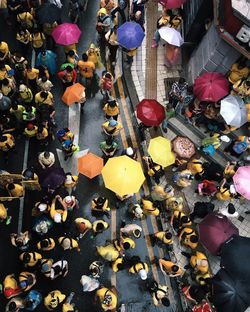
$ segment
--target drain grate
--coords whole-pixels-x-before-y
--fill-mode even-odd
[[[180,77],[173,77],[169,78],[164,78],[164,84],[165,88],[166,100],[168,100],[168,93],[170,92],[172,84],[180,79],[178,78]]]

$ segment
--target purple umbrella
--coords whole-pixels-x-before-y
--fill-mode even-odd
[[[143,40],[145,35],[143,30],[141,26],[137,23],[133,22],[126,22],[120,26],[117,31],[118,35],[118,41],[121,46],[127,49],[133,49],[138,48],[141,44]]]
[[[44,169],[40,172],[39,177],[39,182],[41,186],[41,187],[46,188],[52,190],[54,190],[61,186],[64,182],[66,178],[66,176],[64,170],[60,167],[53,167],[55,166]]]
[[[219,214],[212,213],[207,215],[199,225],[199,237],[200,241],[204,246],[211,254],[216,255],[220,252],[221,245],[226,241],[233,235],[240,235],[238,230],[227,217]]]

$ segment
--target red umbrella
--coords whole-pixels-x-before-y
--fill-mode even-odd
[[[169,9],[171,9],[180,8],[182,5],[183,4],[187,1],[185,0],[159,0],[159,4],[160,3]]]
[[[137,118],[140,119],[145,126],[157,126],[161,124],[165,117],[165,110],[163,106],[155,100],[151,99],[143,99],[137,106],[136,108]]]
[[[227,79],[225,78],[223,74],[215,72],[207,72],[195,79],[194,86],[194,93],[197,98],[201,101],[207,101],[216,102],[226,96],[229,92],[229,83]]]
[[[199,225],[199,240],[206,248],[211,254],[216,255],[220,252],[221,245],[226,241],[233,235],[239,235],[239,231],[226,216],[224,216],[217,214],[212,213],[207,215]]]

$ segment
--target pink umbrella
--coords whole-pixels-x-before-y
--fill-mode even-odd
[[[198,226],[199,230],[199,240],[206,248],[211,254],[216,255],[220,253],[221,245],[226,241],[233,235],[239,235],[239,231],[227,217],[219,214],[211,213],[206,216]]]
[[[182,5],[183,4],[187,1],[185,0],[159,0],[159,4],[160,3],[169,9],[171,9],[180,8]]]
[[[223,74],[216,72],[206,72],[195,79],[194,86],[194,93],[197,98],[201,101],[207,101],[216,102],[226,96],[229,92],[229,83],[228,81]]]
[[[247,199],[250,200],[250,186],[249,188],[250,182],[250,166],[242,166],[244,167],[239,167],[234,176],[233,177],[234,184],[237,192]]]
[[[70,45],[78,42],[79,39],[81,34],[81,30],[79,28],[76,24],[67,23],[63,23],[54,28],[54,29],[52,32],[52,36],[57,44],[64,45]]]

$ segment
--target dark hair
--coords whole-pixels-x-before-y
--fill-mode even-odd
[[[6,86],[9,84],[9,80],[6,78],[5,77],[2,81],[2,83],[5,87]]]
[[[104,74],[105,78],[111,79],[112,77],[111,73],[107,72]]]
[[[45,151],[44,153],[44,157],[47,158],[49,158],[50,154],[50,152],[49,151]]]
[[[117,102],[114,100],[109,100],[108,102],[108,106],[112,107],[112,108],[116,106],[117,106]]]
[[[195,243],[199,242],[198,241],[198,239],[197,235],[191,235],[190,238],[190,242]]]
[[[178,272],[179,268],[179,266],[175,265],[174,264],[171,268],[173,272],[176,272],[174,273]]]
[[[67,54],[68,56],[73,57],[75,54],[74,50],[69,50]]]
[[[7,189],[9,190],[13,190],[15,187],[16,186],[12,183],[8,183],[10,184],[7,184]]]
[[[40,243],[41,248],[46,248],[50,245],[49,244],[48,240],[44,239],[46,240],[42,240]]]
[[[41,78],[42,83],[43,82],[46,82],[48,80],[46,75],[43,75]]]
[[[88,59],[88,55],[85,53],[82,54],[82,59],[83,61],[87,61]]]
[[[187,223],[189,221],[188,216],[182,216],[181,219],[182,224],[183,223]]]
[[[32,299],[30,299],[26,301],[25,304],[26,309],[27,308],[31,308],[33,306],[33,302]]]
[[[125,266],[124,265],[123,263],[121,263],[117,264],[118,271],[119,270],[123,270]]]
[[[123,245],[124,249],[127,250],[131,247],[130,246],[129,242],[125,242]]]
[[[229,203],[227,207],[228,207],[228,213],[233,214],[234,214],[236,210],[233,204],[231,203]]]
[[[103,231],[104,227],[104,224],[102,223],[97,223],[96,230],[99,231]]]
[[[136,237],[140,237],[141,235],[141,231],[138,229],[136,229],[134,230],[134,234]]]
[[[24,263],[28,263],[31,259],[31,257],[29,253],[27,252],[25,252],[23,256],[23,261]]]
[[[167,239],[171,239],[172,237],[172,233],[170,232],[165,232],[165,238]]]
[[[13,301],[11,302],[10,302],[9,306],[9,310],[12,311],[14,311],[17,307],[16,303]]]
[[[44,91],[41,91],[40,94],[41,97],[45,99],[48,97],[48,92]]]
[[[112,136],[108,136],[110,137],[107,137],[106,142],[107,145],[112,145],[113,141],[113,137]]]
[[[163,297],[161,300],[162,304],[167,307],[170,306],[170,302],[168,298],[167,297]]]
[[[181,84],[185,83],[187,81],[182,77],[180,77],[178,82]]]
[[[53,268],[53,269],[55,273],[55,275],[58,275],[61,271],[61,269],[59,265],[58,265],[54,267]]]
[[[99,204],[103,204],[105,202],[106,198],[104,197],[98,197],[97,202]]]
[[[66,69],[67,72],[72,72],[73,70],[73,68],[72,67],[68,65],[65,69]]]

